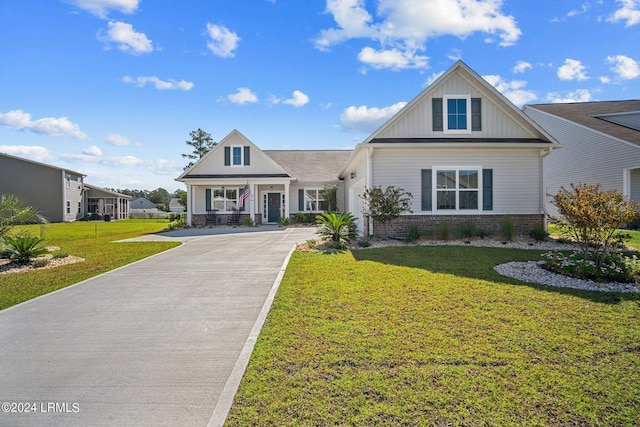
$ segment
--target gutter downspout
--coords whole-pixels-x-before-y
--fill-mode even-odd
[[[367,151],[367,169],[365,186],[365,190],[368,188],[372,188],[373,185],[372,180],[373,169],[372,160],[373,155],[374,147],[370,146]],[[373,220],[370,214],[369,216],[368,223],[368,231],[369,235],[373,235],[374,233]]]
[[[540,152],[540,159],[541,157],[540,166],[540,180],[541,196],[542,212],[544,216],[543,221],[543,226],[545,230],[548,230],[548,212],[546,208],[546,185],[544,171],[544,159],[556,148],[552,147],[548,147]]]

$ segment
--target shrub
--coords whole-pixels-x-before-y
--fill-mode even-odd
[[[317,245],[317,241],[314,239],[309,239],[311,240],[307,240],[306,242],[310,250],[311,249],[315,249]]]
[[[545,240],[548,237],[549,233],[541,226],[536,226],[529,232],[529,236],[535,240],[540,242]]]
[[[249,227],[253,227],[255,226],[255,222],[254,221],[251,217],[248,217],[243,220],[242,225]]]
[[[53,260],[54,259],[60,259],[68,257],[70,255],[66,252],[61,250],[57,250],[52,253]]]
[[[554,197],[553,202],[558,208],[559,212],[563,219],[557,221],[561,231],[577,241],[585,259],[592,257],[598,267],[604,263],[610,248],[614,246],[616,230],[623,225],[632,222],[638,218],[640,211],[640,203],[636,203],[629,200],[615,190],[603,191],[600,185],[571,184],[571,191],[563,187]],[[593,254],[588,254],[593,248]]]
[[[513,219],[510,217],[504,217],[499,220],[499,226],[500,234],[503,239],[510,242],[513,238],[515,233],[515,225]]]
[[[547,269],[560,274],[572,277],[602,281],[631,282],[640,279],[640,262],[635,254],[629,256],[617,251],[609,252],[599,266],[597,260],[599,256],[595,251],[588,252],[586,256],[583,252],[575,251],[567,255],[559,251],[553,251],[541,255]]]
[[[418,227],[414,225],[410,227],[409,231],[405,240],[410,243],[414,242],[420,239],[421,235],[420,231]]]
[[[331,212],[327,212],[317,216],[317,234],[323,237],[328,238],[334,242],[342,244],[352,240],[356,237],[355,219],[350,212],[337,213]]]
[[[358,240],[357,243],[358,246],[364,248],[371,246],[371,242],[367,239],[360,239],[362,240]]]
[[[404,212],[410,212],[412,194],[401,188],[397,188],[393,186],[389,186],[384,191],[379,187],[374,187],[370,189],[365,189],[364,193],[361,197],[364,204],[363,214],[369,216],[380,223],[384,229],[386,223],[398,217]]]
[[[37,259],[32,262],[32,266],[36,268],[41,268],[47,266],[50,262],[48,259],[44,258],[41,258]]]
[[[26,234],[19,234],[21,235],[9,236],[4,236],[4,246],[0,253],[1,257],[20,263],[28,263],[31,259],[47,253],[49,252],[42,244],[45,239],[41,237],[33,236]]]
[[[434,236],[437,240],[441,240],[446,241],[451,240],[453,233],[452,226],[450,222],[444,221],[439,224],[435,231]]]
[[[462,225],[461,225],[458,230],[459,235],[463,238],[468,239],[470,239],[474,237],[478,232],[476,225],[472,223],[467,223]]]
[[[276,222],[278,226],[289,226],[290,224],[291,223],[289,218],[287,217],[278,217],[277,221]]]

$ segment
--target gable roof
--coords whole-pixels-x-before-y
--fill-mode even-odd
[[[456,75],[461,76],[467,83],[490,96],[494,105],[515,122],[527,133],[526,139],[534,139],[546,143],[555,143],[554,138],[543,129],[534,121],[527,116],[493,86],[462,61],[458,61],[446,71],[379,128],[370,135],[363,143],[383,142],[388,131],[397,123],[409,116],[410,112],[424,102],[446,81]],[[449,135],[447,141],[456,142],[457,137]],[[404,138],[408,140],[416,138]]]
[[[85,183],[84,184],[85,189],[86,189],[91,191],[100,192],[121,198],[132,199],[132,196],[127,195],[119,193],[115,191],[110,190]]]
[[[533,108],[578,124],[594,130],[634,144],[640,146],[640,130],[619,124],[613,121],[615,116],[620,113],[628,113],[640,116],[640,100],[622,100],[620,101],[606,101],[548,104],[536,104],[524,106],[526,108]]]
[[[153,209],[158,207],[154,204],[154,203],[143,197],[140,197],[130,201],[129,205],[130,209]]]
[[[290,176],[295,177],[298,181],[313,182],[322,182],[337,181],[339,172],[351,154],[352,150],[266,150],[262,151],[288,172]]]

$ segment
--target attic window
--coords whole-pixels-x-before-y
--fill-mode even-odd
[[[481,131],[481,98],[472,98],[467,95],[447,95],[443,98],[432,98],[432,115],[433,131],[441,131],[444,133],[449,133],[468,134],[472,131]]]

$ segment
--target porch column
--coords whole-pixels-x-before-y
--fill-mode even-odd
[[[255,216],[256,208],[256,199],[257,199],[255,191],[255,185],[251,182],[250,189],[249,205],[250,207],[250,217],[254,224],[256,224]]]
[[[290,184],[289,182],[285,182],[284,186],[285,192],[284,190],[285,196],[285,211],[284,218],[289,218],[290,214],[290,210],[289,193]]]
[[[187,213],[187,225],[192,226],[192,213],[193,209],[192,202],[192,185],[188,184],[190,185],[187,185],[187,207],[186,205]]]

